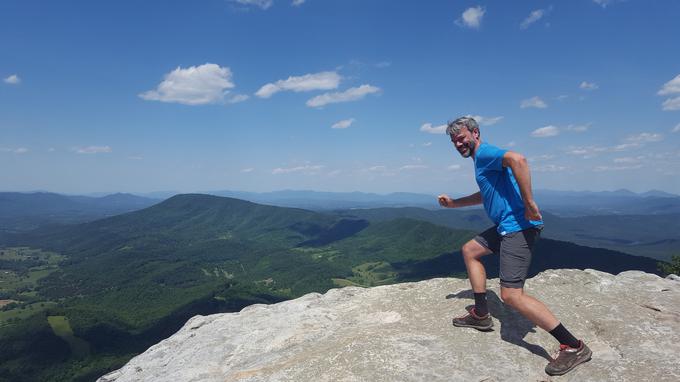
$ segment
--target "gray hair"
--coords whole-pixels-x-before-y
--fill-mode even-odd
[[[447,123],[446,133],[451,136],[457,135],[463,127],[467,128],[470,132],[479,131],[479,126],[477,122],[476,122],[474,118],[465,116],[466,117],[461,117]]]

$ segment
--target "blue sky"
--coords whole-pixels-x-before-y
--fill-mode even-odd
[[[680,22],[680,1],[448,1],[254,0],[61,2],[8,0],[0,4],[0,191],[44,190],[65,193],[233,190],[256,191],[307,189],[326,191],[461,193],[476,192],[471,160],[460,158],[440,126],[461,115],[480,116],[483,141],[522,153],[530,159],[534,188],[568,190],[658,189],[680,194]]]

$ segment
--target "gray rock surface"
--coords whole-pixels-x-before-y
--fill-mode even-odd
[[[460,315],[473,300],[468,280],[442,278],[419,282],[369,288],[349,287],[329,290],[325,295],[313,293],[294,300],[271,305],[252,305],[237,313],[193,317],[177,333],[134,358],[122,368],[100,378],[98,382],[155,381],[347,381],[680,381],[680,282],[641,272],[630,271],[615,275],[592,270],[548,270],[527,281],[525,291],[544,302],[570,331],[587,343],[594,353],[591,361],[560,377],[550,377],[543,372],[545,366],[558,345],[551,335],[537,327],[500,301],[498,279],[488,280],[490,308],[495,326],[492,332],[480,332],[474,329],[452,327],[452,315]]]

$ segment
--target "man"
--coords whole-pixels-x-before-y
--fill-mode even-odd
[[[453,319],[453,325],[459,327],[469,327],[484,331],[491,330],[493,323],[487,307],[486,294],[486,271],[479,258],[492,253],[500,254],[500,279],[501,299],[539,327],[547,331],[560,342],[559,355],[547,365],[545,371],[550,375],[563,375],[578,365],[590,360],[592,352],[582,341],[575,338],[555,317],[543,303],[525,293],[523,287],[527,276],[533,249],[543,227],[542,217],[532,194],[530,171],[526,160],[521,154],[501,149],[482,142],[478,124],[473,118],[462,117],[448,123],[446,131],[458,152],[465,158],[472,157],[474,161],[476,180],[481,191],[459,199],[453,199],[445,195],[439,195],[438,200],[443,207],[452,208],[483,204],[486,212],[495,225],[464,244],[462,252],[476,303],[468,308],[468,314]]]

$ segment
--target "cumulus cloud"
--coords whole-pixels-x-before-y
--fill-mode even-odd
[[[429,133],[434,134],[443,134],[446,132],[447,124],[435,126],[433,127],[431,123],[425,123],[420,127],[420,131]]]
[[[457,25],[475,29],[477,29],[480,27],[482,19],[486,11],[481,5],[476,7],[471,7],[465,10],[462,14],[460,18],[455,21]]]
[[[531,136],[540,138],[549,137],[555,136],[559,134],[559,128],[555,126],[551,125],[534,130],[531,134]]]
[[[89,146],[85,147],[77,147],[73,149],[76,153],[81,154],[91,154],[108,153],[112,152],[112,150],[110,146]]]
[[[680,110],[680,97],[676,97],[674,98],[670,98],[663,102],[662,107],[663,111],[669,111]]]
[[[541,19],[545,14],[545,10],[541,9],[539,9],[531,12],[528,17],[524,19],[520,25],[520,29],[526,29],[532,24]]]
[[[680,123],[676,125],[671,131],[671,132],[676,133],[680,132]]]
[[[20,77],[16,74],[14,74],[4,78],[4,80],[3,81],[8,84],[15,85],[19,84],[21,81]]]
[[[233,2],[248,6],[253,6],[258,7],[261,9],[265,10],[269,8],[273,5],[273,0],[230,0]]]
[[[332,125],[331,128],[336,129],[344,129],[350,127],[355,120],[354,118],[349,118],[351,119],[347,119],[339,121]]]
[[[350,88],[342,92],[326,93],[315,97],[307,101],[306,105],[310,107],[321,107],[328,104],[354,101],[363,99],[366,95],[379,92],[381,88],[366,84],[360,85],[362,86]]]
[[[593,0],[593,2],[599,5],[603,8],[605,8],[609,5],[614,3],[619,0]]]
[[[8,152],[16,154],[24,154],[28,152],[29,151],[27,148],[23,147],[18,147],[20,148],[0,148],[0,152]]]
[[[232,73],[229,68],[210,63],[198,66],[192,66],[186,69],[179,67],[164,76],[164,80],[158,85],[156,89],[139,94],[142,99],[153,101],[157,101],[190,105],[197,105],[215,103],[223,101],[224,97],[228,90],[234,87],[232,80]]]
[[[582,81],[580,85],[579,86],[580,89],[589,90],[595,90],[599,88],[599,86],[595,83],[590,83],[586,81]]]
[[[410,165],[405,165],[399,168],[399,171],[407,171],[414,170],[425,169],[429,167],[425,165],[415,164],[408,164]]]
[[[644,158],[644,156],[638,156],[636,157],[623,157],[615,158],[614,157],[613,162],[619,164],[636,164],[641,162]]]
[[[227,100],[226,102],[232,104],[241,102],[245,101],[250,98],[249,97],[248,95],[240,94],[236,94],[238,95],[234,95],[228,99]]]
[[[245,168],[240,170],[241,173],[249,173],[255,170],[254,169],[254,168]]]
[[[293,0],[291,4],[293,6],[299,6],[305,3],[305,0]]]
[[[547,104],[539,97],[538,96],[534,96],[534,97],[527,99],[521,101],[520,108],[546,108]]]
[[[310,175],[316,174],[320,170],[325,166],[319,165],[303,165],[305,166],[300,166],[285,168],[277,168],[273,169],[272,174],[281,174],[298,173],[302,173]]]
[[[566,168],[568,167],[552,164],[547,164],[543,165],[532,167],[532,171],[539,172],[560,172],[568,169]]]
[[[577,125],[571,124],[566,127],[566,130],[578,132],[584,132],[588,130],[590,128],[591,124],[592,123],[587,123],[589,124],[581,125]]]
[[[626,142],[641,143],[656,142],[660,141],[664,138],[661,134],[655,133],[641,133],[639,134],[630,136],[626,138]]]
[[[680,93],[680,74],[674,78],[663,85],[663,87],[659,90],[657,94],[660,95],[668,95],[678,93]]]
[[[486,117],[478,115],[466,115],[466,117],[472,118],[481,126],[490,126],[495,124],[499,122],[504,118],[503,116],[491,117]]]
[[[642,167],[642,165],[640,164],[634,164],[636,165],[632,165],[626,166],[628,165],[614,166],[596,166],[593,170],[597,172],[608,171],[616,171],[629,170],[638,169]]]
[[[317,90],[328,90],[337,88],[341,80],[341,76],[332,71],[310,74],[306,74],[302,76],[291,76],[284,80],[279,80],[273,83],[265,84],[254,94],[261,98],[268,98],[280,91],[286,91],[303,92]]]

